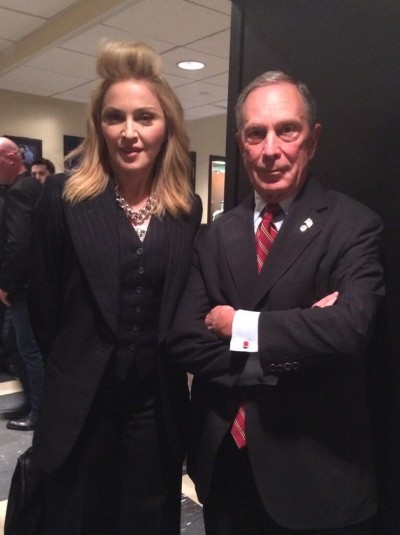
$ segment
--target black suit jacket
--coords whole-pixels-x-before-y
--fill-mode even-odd
[[[49,472],[58,468],[67,457],[77,439],[106,366],[117,344],[119,301],[119,246],[117,220],[118,210],[111,182],[105,192],[91,199],[74,204],[60,200],[64,179],[63,175],[57,175],[47,182],[37,215],[33,245],[34,262],[30,273],[31,281],[30,307],[35,334],[46,359],[46,376],[40,419],[34,435],[34,451],[42,469]],[[183,457],[188,397],[186,374],[165,363],[162,347],[189,269],[193,239],[201,219],[201,204],[197,197],[191,216],[174,219],[166,214],[165,219],[169,243],[169,255],[159,323],[159,355],[158,364],[166,426],[172,448],[178,457]]]
[[[17,178],[13,185],[8,188],[4,195],[0,217],[0,288],[11,293],[19,290],[26,284],[27,268],[29,257],[29,248],[32,230],[33,214],[42,191],[42,185],[34,178],[25,173]]]
[[[255,479],[265,508],[278,524],[293,529],[311,529],[334,528],[358,522],[374,514],[376,499],[369,418],[364,387],[364,353],[370,339],[378,306],[384,292],[382,270],[379,260],[381,221],[373,212],[344,195],[323,189],[316,181],[310,179],[294,202],[279,232],[260,275],[257,271],[253,219],[254,200],[252,195],[236,208],[215,222],[199,236],[190,277],[178,311],[170,342],[173,357],[184,369],[194,374],[192,393],[192,443],[188,464],[201,502],[207,499],[217,450],[233,421],[240,396],[246,399],[246,431],[249,455]],[[222,303],[238,309],[261,311],[258,327],[259,351],[255,356],[260,365],[258,370],[244,369],[249,357],[245,352],[230,352],[228,341],[221,340],[204,326],[204,317],[211,308]],[[337,289],[341,294],[335,305],[327,308],[312,308],[312,304]],[[277,386],[258,385],[260,376],[278,376]]]

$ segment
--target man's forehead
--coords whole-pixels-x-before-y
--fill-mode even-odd
[[[245,121],[260,122],[265,118],[271,116],[278,119],[281,117],[283,119],[291,117],[301,119],[306,119],[306,111],[303,99],[295,86],[291,84],[273,84],[254,89],[248,96],[244,103],[243,110],[243,118]]]

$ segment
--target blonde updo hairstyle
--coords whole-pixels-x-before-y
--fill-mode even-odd
[[[111,85],[118,81],[130,79],[141,80],[147,82],[158,99],[165,115],[167,138],[162,147],[155,163],[152,194],[157,202],[156,214],[163,215],[165,211],[176,217],[180,212],[189,213],[194,198],[190,183],[191,162],[189,156],[189,141],[184,123],[182,106],[172,89],[161,74],[161,59],[154,50],[144,43],[124,42],[108,42],[101,48],[97,60],[97,72],[103,80],[93,92],[86,122],[86,136],[81,145],[67,156],[66,161],[76,158],[81,162],[65,183],[64,196],[69,202],[78,202],[99,194],[105,190],[112,174],[108,153],[101,127],[101,118],[104,96]]]

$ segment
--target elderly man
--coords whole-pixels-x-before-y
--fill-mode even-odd
[[[44,374],[43,360],[32,331],[27,306],[26,283],[30,236],[31,236],[32,214],[41,192],[41,185],[35,178],[28,176],[27,170],[21,158],[20,150],[16,144],[8,138],[0,137],[0,184],[6,189],[0,224],[0,300],[9,309],[13,325],[16,333],[17,347],[25,366],[28,384],[24,385],[30,405],[30,410],[27,416],[7,423],[8,429],[23,430],[33,430],[38,415]]]
[[[324,189],[310,174],[310,163],[316,149],[321,127],[316,121],[316,105],[306,86],[275,70],[259,76],[244,89],[237,102],[237,138],[253,192],[241,204],[208,227],[198,238],[191,275],[177,315],[170,342],[175,362],[194,375],[192,390],[192,441],[187,466],[203,505],[207,535],[315,534],[366,535],[371,533],[371,519],[377,507],[371,436],[364,381],[365,355],[384,290],[380,257],[381,221],[372,211],[342,194]]]

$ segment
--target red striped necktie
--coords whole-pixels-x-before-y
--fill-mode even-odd
[[[256,232],[255,238],[256,240],[257,263],[258,271],[260,272],[268,255],[273,242],[278,232],[273,221],[280,210],[280,206],[277,204],[270,204],[265,206],[261,214],[262,219]],[[243,448],[246,444],[245,425],[245,405],[243,401],[240,405],[231,429],[231,433],[239,449]]]

